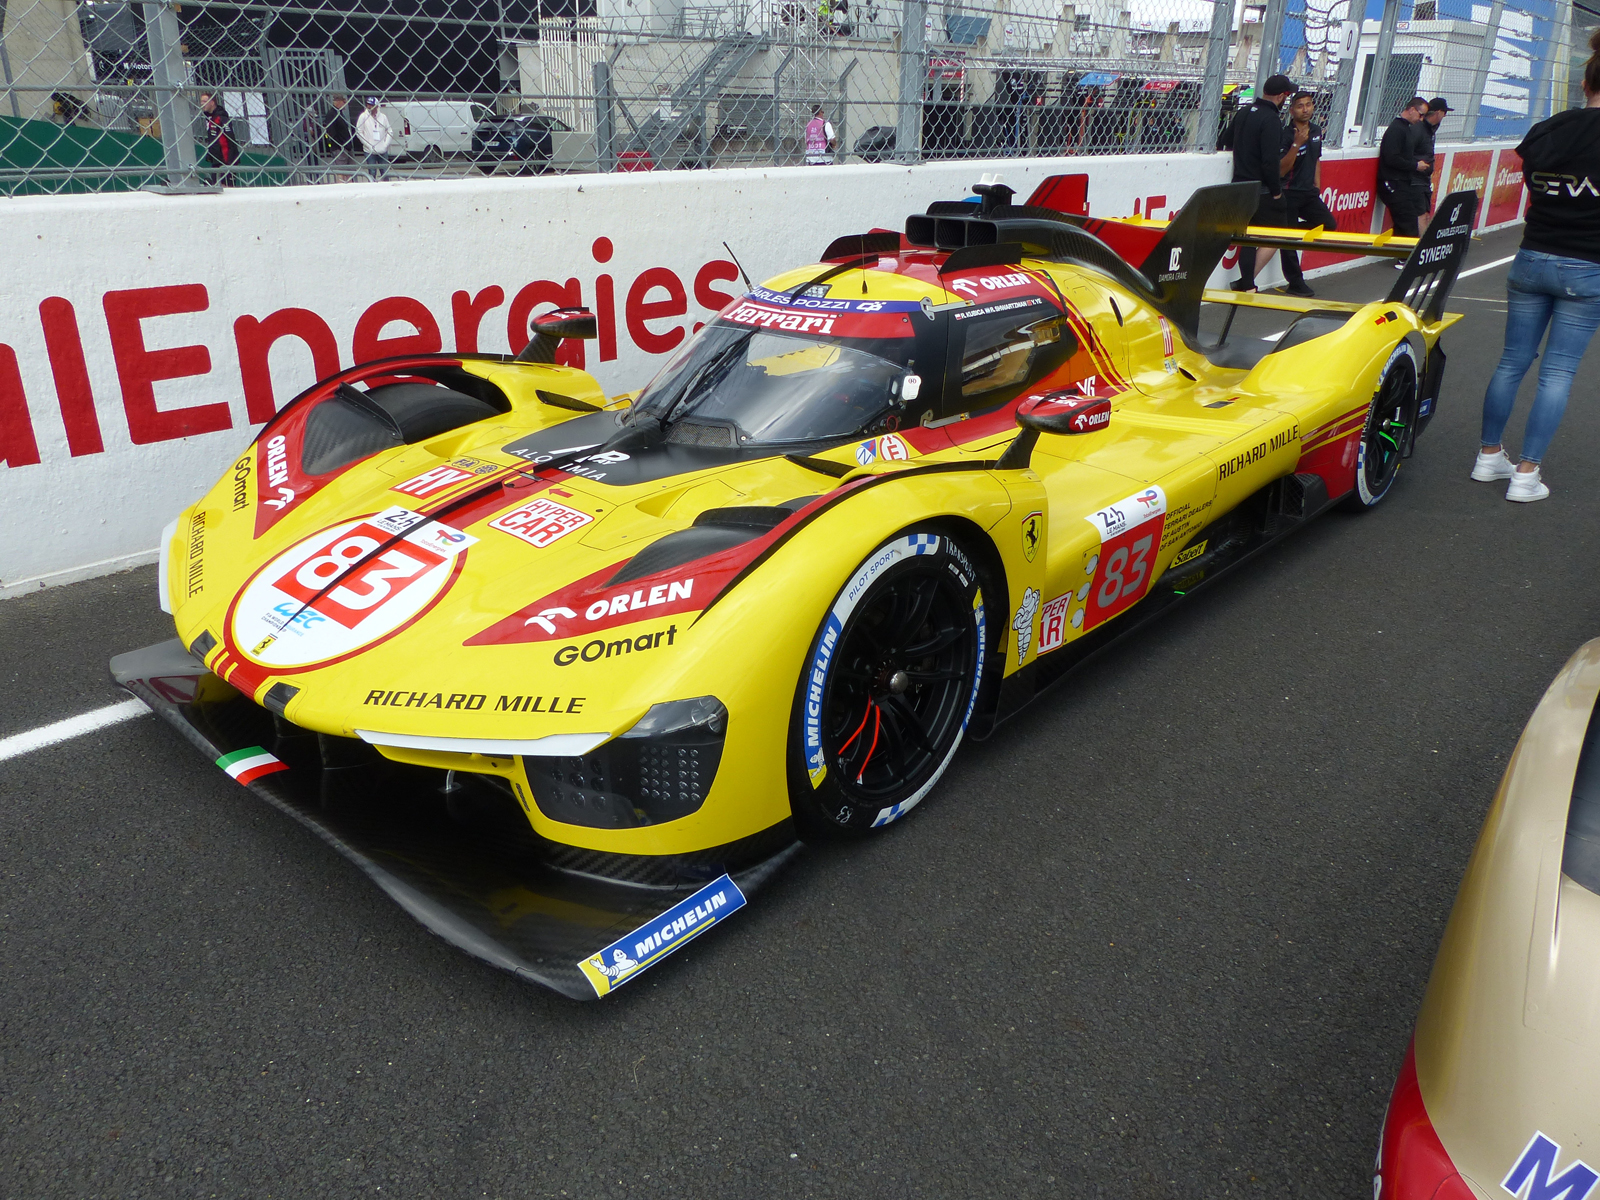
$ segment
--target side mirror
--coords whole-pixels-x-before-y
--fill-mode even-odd
[[[1020,470],[1029,467],[1032,452],[1040,434],[1077,435],[1096,432],[1109,426],[1111,415],[1111,398],[1103,396],[1082,395],[1062,390],[1027,396],[1016,409],[1016,420],[1022,431],[998,460],[997,468],[1003,470]]]
[[[535,336],[515,357],[515,361],[541,363],[554,363],[556,350],[562,340],[569,338],[592,340],[598,337],[597,318],[592,311],[585,309],[558,309],[533,317],[531,324]]]

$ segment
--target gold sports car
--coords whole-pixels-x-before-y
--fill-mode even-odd
[[[1526,1200],[1598,1200],[1600,1194],[1600,884],[1600,639],[1581,646],[1551,683],[1516,747],[1463,878],[1383,1126],[1374,1179],[1374,1200],[1480,1200],[1511,1196]]]
[[[1445,300],[1468,244],[1476,197],[1454,194],[1423,239],[1246,228],[1256,200],[1248,184],[1201,189],[1170,223],[1099,221],[1051,207],[1053,180],[1023,206],[995,179],[889,230],[840,237],[814,262],[747,289],[633,394],[608,397],[589,374],[557,363],[564,339],[594,337],[592,313],[546,313],[519,355],[448,354],[368,362],[315,385],[276,414],[211,491],[169,526],[160,556],[161,590],[177,639],[114,659],[112,672],[237,781],[320,832],[432,930],[478,957],[574,996],[602,996],[732,913],[807,839],[872,835],[928,796],[966,736],[980,738],[1089,654],[1336,503],[1360,510],[1383,501],[1440,394]],[[1229,244],[1323,247],[1404,259],[1393,292],[1369,304],[1310,302],[1204,290]],[[1232,315],[1248,305],[1280,310],[1281,335],[1229,337]],[[1200,332],[1204,302],[1228,316],[1220,335]]]

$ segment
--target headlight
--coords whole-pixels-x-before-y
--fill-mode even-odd
[[[600,828],[629,828],[658,824],[687,816],[701,808],[717,773],[727,728],[728,710],[713,696],[655,704],[628,732],[582,757],[527,757],[523,762],[536,803],[547,818],[565,823]]]
[[[161,611],[170,615],[173,611],[168,591],[169,579],[169,561],[172,545],[177,533],[179,518],[175,518],[161,531],[160,548],[158,552],[158,601]]]

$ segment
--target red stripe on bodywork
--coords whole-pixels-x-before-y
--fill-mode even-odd
[[[1394,1087],[1384,1123],[1373,1200],[1474,1200],[1474,1193],[1461,1177],[1434,1129],[1421,1096],[1416,1072],[1413,1039]]]

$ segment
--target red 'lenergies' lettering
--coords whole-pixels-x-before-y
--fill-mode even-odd
[[[338,349],[333,332],[321,317],[307,309],[290,308],[279,310],[260,320],[248,315],[239,318],[233,325],[248,419],[251,424],[265,423],[275,415],[276,409],[269,364],[269,355],[274,342],[286,337],[298,338],[310,348],[315,377],[319,379],[338,373],[340,367]]]
[[[595,286],[600,360],[604,362],[617,360],[617,345],[614,282],[610,275],[603,273],[597,276]],[[599,237],[592,243],[591,255],[598,264],[608,263],[613,255],[613,244],[607,237]]]
[[[102,300],[132,441],[140,445],[229,429],[232,423],[227,403],[215,403],[165,411],[157,410],[153,384],[158,381],[209,374],[212,360],[206,346],[190,345],[158,350],[146,349],[141,321],[148,318],[206,311],[209,306],[208,292],[202,283],[107,292]]]
[[[635,344],[648,353],[661,354],[669,352],[684,340],[685,333],[681,325],[659,334],[648,329],[647,321],[683,316],[687,311],[687,298],[682,283],[674,272],[664,267],[653,267],[643,272],[635,279],[628,292],[625,311],[628,331]],[[665,300],[647,300],[648,293],[656,288],[668,292]]]
[[[40,463],[40,458],[15,353],[10,346],[0,344],[0,461],[11,468]]]
[[[504,303],[505,295],[503,289],[497,285],[493,285],[479,292],[475,298],[467,291],[458,291],[452,294],[452,313],[455,336],[455,349],[462,353],[474,353],[478,351],[478,331],[482,318],[488,312]]]
[[[359,317],[354,331],[352,351],[354,363],[362,363],[385,357],[437,353],[443,348],[438,324],[429,309],[419,301],[407,296],[391,296],[375,302]],[[414,327],[415,333],[387,338],[382,337],[383,330],[392,322],[408,323]]]
[[[75,457],[103,452],[104,447],[75,313],[71,302],[59,297],[48,297],[39,306],[40,318],[64,424],[70,453]]]
[[[703,265],[696,274],[694,282],[694,293],[696,301],[704,308],[719,313],[734,303],[737,297],[732,294],[722,292],[710,286],[715,282],[733,282],[739,278],[739,269],[733,262],[725,260],[713,260]],[[694,332],[698,332],[704,325],[698,321],[694,326]]]

